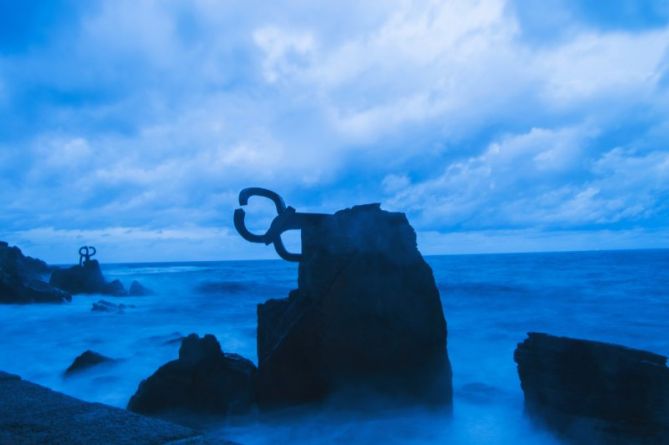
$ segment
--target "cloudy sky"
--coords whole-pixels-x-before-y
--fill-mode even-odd
[[[246,243],[235,232],[231,222],[239,189],[254,185],[275,189],[297,210],[330,212],[355,204],[380,201],[385,209],[408,212],[424,254],[669,247],[669,2],[636,0],[506,0],[379,1],[121,0],[0,2],[0,237],[52,262],[77,261],[76,248],[84,243],[96,245],[102,261],[193,260],[276,257],[271,248]],[[254,228],[272,218],[271,206],[259,201],[252,206]]]

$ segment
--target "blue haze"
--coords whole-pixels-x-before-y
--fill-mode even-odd
[[[669,355],[669,338],[666,334],[669,312],[669,250],[640,251],[443,256],[428,257],[440,290],[448,325],[448,348],[454,371],[455,406],[452,419],[440,412],[413,408],[375,411],[343,411],[327,407],[307,412],[295,410],[268,415],[255,414],[209,426],[211,433],[247,444],[292,443],[413,443],[558,444],[552,435],[530,423],[523,414],[522,396],[512,356],[516,344],[531,330],[618,343]],[[104,273],[127,284],[135,278],[156,291],[156,295],[145,297],[109,298],[112,302],[135,305],[122,314],[91,312],[91,305],[103,296],[76,296],[70,305],[0,305],[0,337],[6,340],[0,359],[0,368],[82,399],[124,407],[140,381],[164,363],[177,357],[179,335],[214,333],[226,352],[237,352],[255,361],[256,304],[271,298],[283,298],[296,284],[296,266],[277,260],[191,263],[122,264],[104,265]],[[121,361],[65,380],[63,372],[75,357],[88,348]],[[198,291],[204,283],[215,290],[206,294]]]

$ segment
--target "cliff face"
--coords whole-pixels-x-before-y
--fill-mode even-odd
[[[286,299],[269,301],[258,306],[259,401],[265,404],[318,400],[339,389],[363,386],[388,394],[437,402],[451,403],[451,371],[446,348],[446,324],[439,295],[431,269],[417,249],[415,233],[404,214],[383,211],[376,205],[358,206],[316,219],[302,229],[302,259],[299,266],[298,288]]]

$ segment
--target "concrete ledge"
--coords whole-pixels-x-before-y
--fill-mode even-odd
[[[163,444],[178,445],[188,445],[203,444],[207,442],[200,433],[179,425],[135,414],[125,410],[96,403],[88,403],[24,380],[17,376],[0,371],[0,444],[22,444],[31,445],[56,443],[67,444],[90,444],[94,443],[140,445],[159,445]]]

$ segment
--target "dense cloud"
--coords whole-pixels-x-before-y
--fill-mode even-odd
[[[4,2],[0,8],[0,200],[5,210],[0,217],[0,237],[32,248],[31,253],[64,262],[82,241],[105,245],[110,259],[210,259],[271,255],[271,251],[244,246],[230,227],[238,189],[255,184],[277,189],[298,209],[330,211],[356,203],[378,201],[387,208],[406,211],[420,233],[421,247],[427,252],[486,251],[669,246],[669,118],[669,9],[664,2],[618,0],[604,11],[598,2],[553,0],[544,2],[488,0],[333,2],[317,5],[312,2],[123,1],[72,2],[65,0],[25,6]],[[258,208],[256,225],[271,219],[270,207]]]

